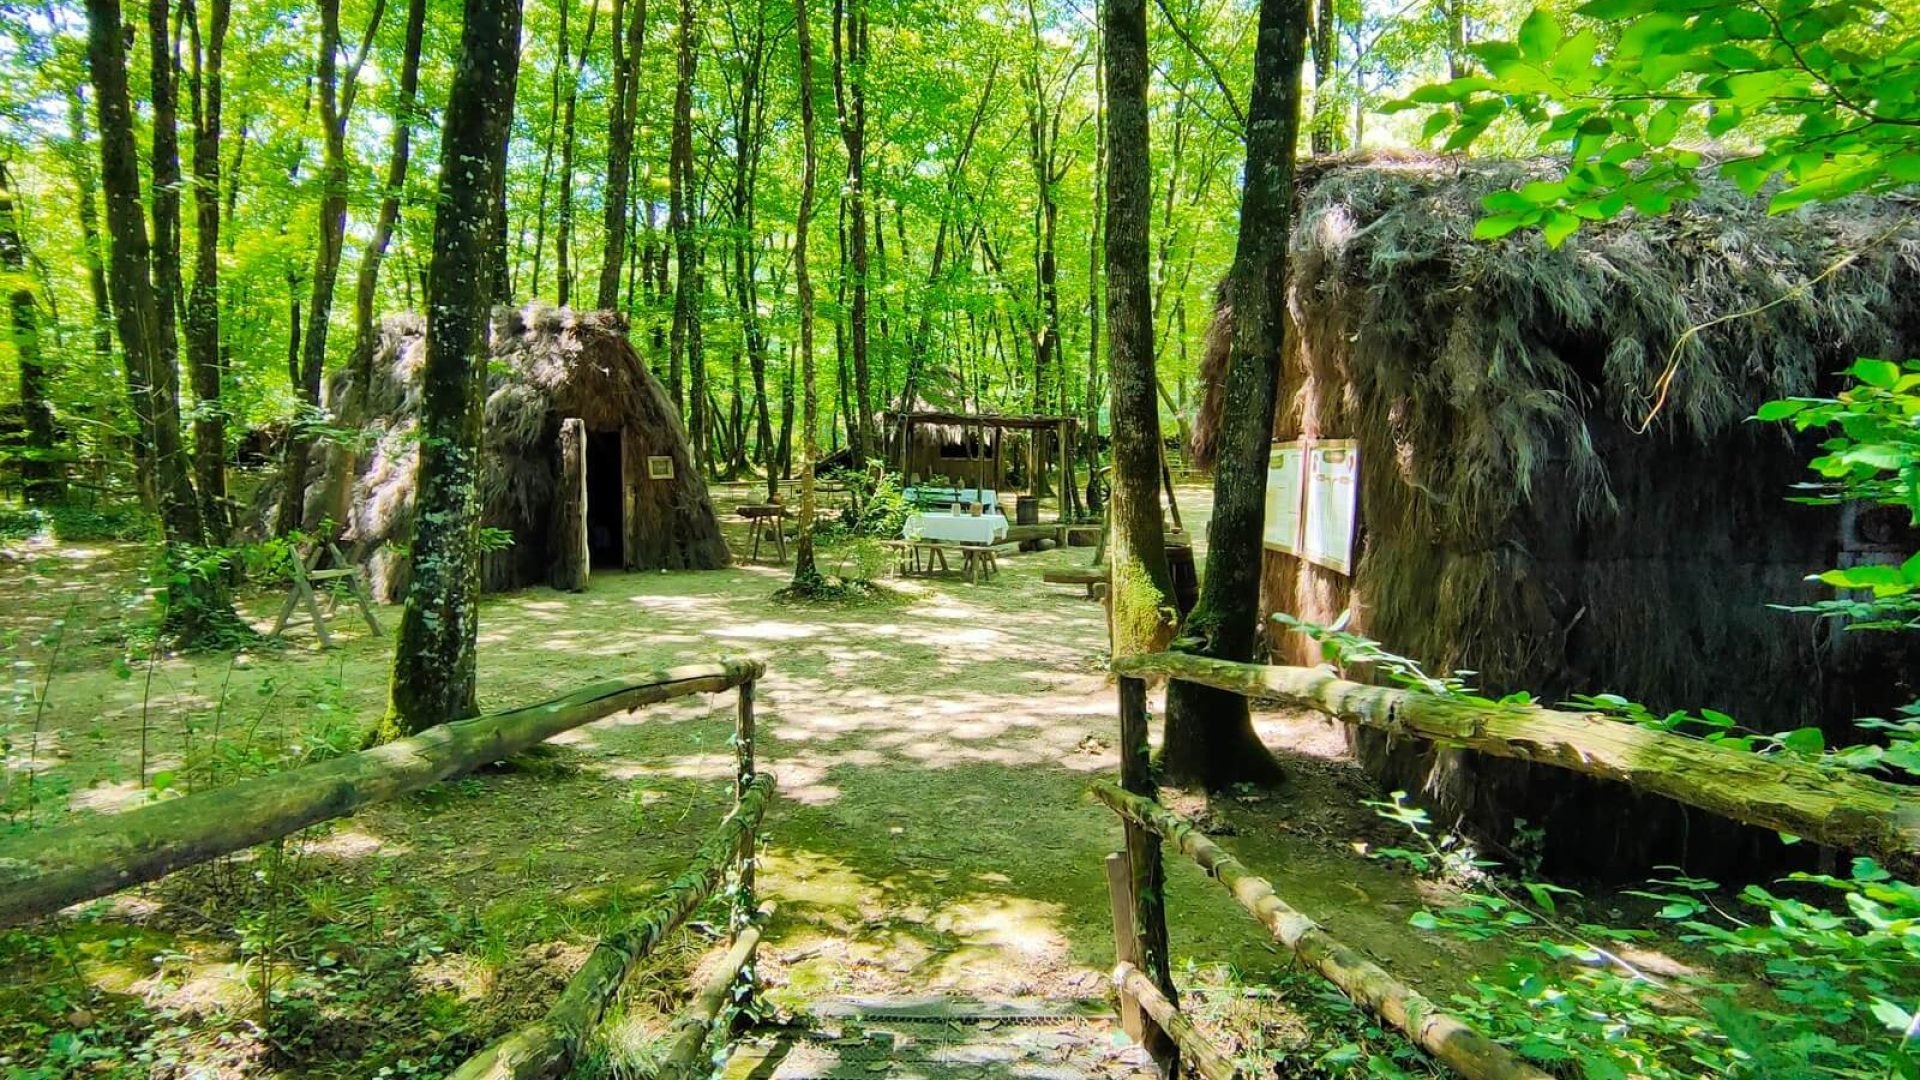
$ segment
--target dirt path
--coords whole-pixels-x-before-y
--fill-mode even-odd
[[[1103,610],[1071,589],[1041,584],[1043,570],[1087,563],[1089,549],[1008,557],[992,584],[905,582],[898,604],[813,609],[770,602],[787,569],[748,566],[704,574],[603,575],[579,597],[537,590],[489,600],[482,617],[481,692],[487,707],[540,699],[598,678],[724,654],[757,654],[771,665],[760,695],[763,761],[778,775],[781,799],[769,816],[761,890],[781,903],[764,964],[780,1003],[817,996],[949,992],[989,998],[1101,997],[1112,951],[1101,859],[1121,842],[1115,818],[1083,795],[1088,780],[1116,770],[1114,694],[1105,674]],[[303,847],[300,898],[387,945],[424,935],[434,952],[394,963],[395,995],[439,1013],[412,1026],[359,1017],[364,1031],[330,1034],[335,1057],[367,1061],[405,1040],[454,1048],[532,1013],[607,919],[668,876],[723,811],[731,700],[682,702],[602,722],[555,740],[565,749],[540,767],[479,776],[358,816]],[[173,660],[115,675],[100,628],[68,627],[81,641],[67,652],[36,742],[43,791],[59,789],[74,812],[112,809],[151,796],[138,782],[143,725],[148,779],[171,770],[181,785],[222,781],[302,742],[357,738],[385,697],[386,643],[346,630],[347,647],[324,657],[300,647],[244,660]],[[1371,795],[1327,725],[1301,717],[1262,716],[1262,730],[1293,767],[1294,783],[1276,796],[1216,801],[1209,824],[1290,901],[1414,980],[1450,986],[1464,959],[1456,947],[1406,930],[1421,885],[1363,858],[1353,847],[1383,835],[1359,800]],[[186,919],[159,917],[150,953],[99,957],[99,977],[150,1006],[244,1011],[245,972],[220,968],[224,938]],[[1288,963],[1218,887],[1182,860],[1170,867],[1173,953],[1187,980],[1253,979],[1280,972]],[[259,893],[193,875],[151,892],[213,923],[244,916]],[[43,572],[71,588],[110,591],[117,555],[94,555],[83,587],[59,565]],[[139,970],[168,950],[198,958],[179,969]],[[309,967],[311,993],[338,991],[326,971]],[[1197,532],[1204,501],[1190,492],[1182,504]],[[261,1053],[243,1071],[257,1074],[274,1055]],[[267,595],[249,601],[262,614],[278,599]],[[670,969],[654,989],[669,999]]]

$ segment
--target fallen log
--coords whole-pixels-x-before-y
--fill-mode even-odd
[[[1349,998],[1406,1034],[1412,1042],[1469,1080],[1548,1080],[1547,1074],[1531,1066],[1342,943],[1307,916],[1280,900],[1269,883],[1258,877],[1178,815],[1151,800],[1135,796],[1106,781],[1096,781],[1091,791],[1124,819],[1156,833],[1199,864],[1301,961],[1342,990]]]
[[[1157,986],[1132,964],[1123,961],[1116,965],[1111,975],[1113,985],[1123,996],[1132,998],[1172,1039],[1195,1072],[1205,1080],[1241,1080],[1242,1072],[1198,1031],[1190,1019],[1160,992]]]
[[[772,904],[761,909],[755,921],[742,928],[719,965],[699,987],[690,1005],[675,1018],[668,1033],[669,1049],[656,1075],[664,1080],[697,1080],[712,1073],[711,1063],[703,1054],[713,1027],[733,992],[741,972],[752,959],[767,919],[771,917]]]
[[[764,663],[748,660],[669,668],[629,681],[602,682],[549,702],[433,727],[417,735],[330,760],[103,817],[83,819],[42,831],[0,839],[0,926],[9,925],[164,876],[169,872],[290,834],[308,826],[347,815],[361,807],[413,792],[504,758],[562,732],[620,712],[690,694],[730,689],[764,674]]]
[[[1591,714],[1529,706],[1481,705],[1400,689],[1372,686],[1341,679],[1329,669],[1242,664],[1176,653],[1123,657],[1113,664],[1115,673],[1136,678],[1172,678],[1311,708],[1340,721],[1502,757],[1540,763],[1626,784],[1745,823],[1867,855],[1903,869],[1920,865],[1920,790],[1780,755],[1761,755]]]
[[[763,815],[774,786],[772,774],[762,773],[751,783],[737,805],[684,870],[621,929],[601,940],[543,1017],[487,1047],[452,1074],[450,1080],[534,1080],[565,1075],[635,965],[685,921],[716,888]]]

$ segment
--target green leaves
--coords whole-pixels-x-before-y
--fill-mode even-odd
[[[1554,58],[1556,49],[1562,39],[1562,29],[1555,17],[1545,9],[1536,8],[1522,22],[1516,38],[1521,57],[1537,65],[1544,65]]]
[[[1583,221],[1607,220],[1630,207],[1640,214],[1662,214],[1697,190],[1700,154],[1688,145],[1704,136],[1735,150],[1718,171],[1751,196],[1783,181],[1768,205],[1777,213],[1853,195],[1920,185],[1920,29],[1911,6],[1888,9],[1864,3],[1793,0],[1774,12],[1741,0],[1692,0],[1679,4],[1643,0],[1596,0],[1577,8],[1570,24],[1544,6],[1525,16],[1511,41],[1486,41],[1473,48],[1487,75],[1418,89],[1397,107],[1448,107],[1429,116],[1422,132],[1448,150],[1469,150],[1489,129],[1491,116],[1515,118],[1533,132],[1537,150],[1565,157],[1580,183],[1568,185],[1556,202],[1575,217],[1488,207],[1500,220],[1475,234],[1492,239],[1534,226],[1559,244]],[[1598,163],[1632,167],[1611,174],[1578,170]]]

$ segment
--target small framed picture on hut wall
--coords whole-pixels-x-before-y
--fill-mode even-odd
[[[652,480],[672,480],[675,475],[674,463],[671,456],[647,456],[647,477]]]

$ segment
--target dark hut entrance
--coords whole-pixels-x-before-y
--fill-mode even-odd
[[[617,430],[588,432],[586,452],[587,499],[586,516],[590,565],[595,569],[619,569],[623,562],[624,519],[622,433]]]

